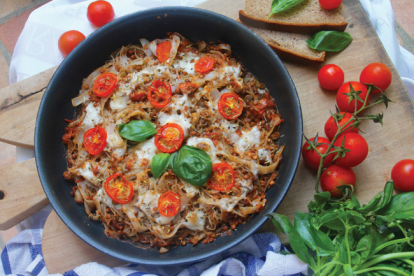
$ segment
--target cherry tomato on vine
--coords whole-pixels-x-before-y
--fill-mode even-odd
[[[330,116],[325,125],[325,133],[328,139],[331,140],[333,139],[338,130],[338,129],[337,125],[333,116]],[[356,121],[352,119],[352,114],[343,112],[340,112],[340,115],[344,115],[342,119],[338,121],[340,127],[344,126],[347,122],[347,126],[345,128],[349,126]],[[355,127],[349,128],[342,133],[342,135],[348,133],[358,133],[359,131],[358,127],[353,126]]]
[[[167,124],[157,131],[154,142],[157,148],[161,151],[167,153],[171,153],[176,151],[180,148],[182,143],[184,139],[184,132],[181,126],[177,124],[173,123],[167,123]]]
[[[117,82],[117,77],[115,74],[111,73],[103,73],[96,78],[93,84],[93,92],[99,97],[104,97],[108,96],[112,93],[116,86]]]
[[[351,92],[351,85],[355,92],[361,91],[362,92],[358,95],[362,102],[358,100],[356,106],[358,111],[363,105],[363,101],[367,98],[367,89],[365,85],[361,83],[353,81],[345,83],[338,90],[336,99],[337,105],[340,110],[340,111],[353,113],[355,110],[355,99],[352,99],[349,103],[350,97],[350,95],[344,95]]]
[[[318,78],[320,85],[324,88],[328,90],[335,90],[339,89],[344,82],[344,73],[341,68],[336,65],[332,64],[327,64],[320,69],[318,74]]]
[[[156,108],[161,108],[167,105],[169,102],[172,96],[172,92],[170,84],[166,81],[164,81],[157,79],[158,80],[154,80],[152,84],[148,87],[147,96],[151,104]]]
[[[104,185],[105,190],[109,197],[114,201],[120,204],[125,204],[131,201],[133,194],[133,187],[131,183],[129,183],[121,173],[115,173],[108,177]]]
[[[323,8],[329,10],[337,8],[341,5],[342,1],[343,0],[319,0],[319,2],[322,7]]]
[[[322,190],[326,192],[326,191],[330,192],[331,196],[336,197],[340,197],[343,195],[342,191],[337,188],[339,186],[346,185],[350,185],[355,186],[356,180],[356,176],[352,169],[335,164],[330,166],[322,173],[320,181]]]
[[[409,159],[405,159],[398,162],[393,168],[391,173],[391,177],[394,182],[396,188],[400,190],[408,192],[409,191],[414,191],[414,160]]]
[[[213,58],[209,57],[203,57],[198,60],[197,61],[195,65],[195,71],[201,73],[205,73],[211,70],[213,67],[215,63],[215,61]]]
[[[336,161],[339,164],[346,167],[354,167],[362,163],[366,158],[369,152],[369,148],[367,143],[364,137],[358,134],[354,133],[348,133],[340,137],[335,141],[334,146],[339,147],[342,145],[343,140],[345,140],[344,147],[350,151],[346,153],[343,158],[337,158]]]
[[[361,83],[372,84],[377,87],[381,89],[383,91],[390,86],[392,79],[392,74],[390,70],[385,64],[379,63],[371,63],[362,70],[360,77],[360,81]],[[380,93],[381,91],[377,89],[375,89],[370,93]]]
[[[66,32],[61,35],[58,41],[58,47],[63,56],[66,57],[79,43],[85,39],[85,36],[80,32],[75,30],[71,30]]]
[[[170,53],[172,46],[172,42],[169,40],[165,41],[164,41],[157,45],[156,52],[158,60],[162,63],[166,62],[170,57]]]
[[[85,132],[83,142],[83,144],[90,155],[97,155],[103,151],[103,150],[106,146],[107,142],[107,133],[104,128],[97,126],[99,127],[92,128]]]
[[[242,114],[244,106],[244,102],[237,94],[230,92],[231,93],[226,93],[222,94],[219,100],[218,105],[218,109],[221,115],[225,118],[229,120],[233,120],[237,118]]]
[[[305,163],[308,167],[316,171],[318,170],[321,159],[319,155],[315,150],[311,149],[306,149],[310,146],[309,145],[306,141],[302,148],[302,156]],[[318,144],[315,148],[322,154],[323,154],[327,151],[329,143],[331,142],[327,139],[322,137],[318,137],[318,141],[317,139]],[[331,165],[333,159],[335,155],[336,154],[329,154],[325,159],[323,165],[325,167]],[[313,141],[314,141],[315,137],[312,138],[308,140]]]
[[[213,164],[212,173],[211,177],[208,181],[208,187],[211,189],[219,191],[229,191],[235,184],[235,173],[231,165],[225,162],[220,162],[222,163],[217,163]]]
[[[99,0],[89,4],[87,11],[87,17],[90,22],[94,25],[98,27],[100,27],[112,21],[115,15],[114,10],[112,6],[109,2],[101,0]]]
[[[181,205],[181,200],[179,194],[176,193],[172,191],[167,191],[169,192],[164,193],[159,197],[158,204],[158,210],[161,215],[169,217],[174,216],[179,212]]]

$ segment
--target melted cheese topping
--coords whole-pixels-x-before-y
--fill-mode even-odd
[[[91,102],[87,105],[86,110],[86,114],[85,118],[83,122],[84,128],[85,126],[85,131],[89,130],[91,128],[96,127],[94,126],[103,122],[102,116],[101,118],[100,113],[100,108],[99,106],[95,107],[93,102]]]
[[[90,161],[85,161],[80,167],[75,170],[75,172],[79,174],[85,179],[93,183],[97,182],[97,178],[93,172],[93,169]]]
[[[192,53],[181,53],[180,52],[179,57],[182,57],[182,59],[176,59],[173,64],[173,67],[177,69],[180,69],[188,73],[189,74],[193,74],[196,72],[195,71],[194,67],[196,62],[199,58],[198,56]]]
[[[198,230],[202,231],[204,229],[205,221],[205,215],[202,211],[196,210],[198,211],[193,211],[188,213],[186,217],[186,219],[183,223],[183,225],[184,225],[191,230]]]
[[[188,135],[188,131],[191,127],[192,126],[190,118],[187,118],[184,113],[184,108],[189,105],[187,98],[187,95],[185,95],[181,97],[173,97],[173,98],[169,106],[169,107],[173,108],[172,109],[171,115],[168,114],[164,112],[162,112],[158,115],[158,119],[161,126],[162,126],[168,123],[175,123],[179,125],[183,128],[184,133],[184,137]]]
[[[262,149],[258,149],[258,156],[259,160],[265,160],[265,163],[270,163],[272,162],[271,157],[271,152],[268,150],[261,148]]]
[[[158,150],[156,146],[155,145],[154,141],[154,137],[144,142],[140,143],[138,147],[139,149],[135,152],[138,158],[138,164],[137,162],[138,167],[146,167],[152,160],[152,158],[156,155]],[[143,159],[145,159],[149,161],[149,163],[147,162],[139,162]]]
[[[253,147],[257,146],[260,144],[260,140],[261,134],[260,130],[255,126],[249,131],[242,131],[242,136],[235,144],[235,145],[240,152],[244,152],[248,150]]]

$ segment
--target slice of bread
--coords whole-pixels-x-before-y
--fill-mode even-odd
[[[256,28],[249,26],[245,26],[254,32],[264,40],[278,55],[282,59],[296,61],[309,64],[318,64],[323,62],[325,57],[325,51],[317,51],[312,49],[308,47],[306,40],[310,39],[310,35],[293,33],[282,32],[270,30]]]
[[[272,15],[270,19],[268,18],[271,11],[272,0],[246,0],[246,4],[245,11],[241,10],[239,13],[239,18],[243,23],[254,27],[287,32],[313,34],[322,30],[331,30],[344,31],[348,24],[340,13],[342,6],[332,10],[323,9],[320,5],[318,0],[305,0],[300,4],[284,12]]]

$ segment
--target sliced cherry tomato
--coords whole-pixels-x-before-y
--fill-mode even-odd
[[[366,84],[372,84],[377,87],[381,89],[383,91],[389,87],[391,83],[392,79],[392,74],[390,70],[385,64],[379,63],[371,63],[362,70],[360,77],[360,82]],[[380,93],[381,91],[377,89],[375,89],[370,93]]]
[[[258,115],[263,115],[263,114],[267,109],[272,107],[276,105],[272,102],[272,101],[265,97],[263,97],[258,103],[253,106],[255,110],[260,114]]]
[[[340,88],[340,87],[344,82],[344,73],[341,68],[336,65],[332,64],[327,64],[320,69],[318,74],[318,78],[320,85],[324,88],[328,90],[336,90]]]
[[[156,52],[158,60],[162,63],[166,62],[170,57],[170,53],[172,46],[172,42],[169,40],[165,41],[164,41],[157,45]]]
[[[103,73],[96,78],[93,84],[93,92],[99,97],[104,97],[108,96],[112,93],[116,86],[117,82],[117,77],[115,74],[111,73]]]
[[[198,59],[195,65],[195,71],[199,72],[200,73],[205,73],[211,70],[213,67],[215,63],[215,61],[213,58],[209,57],[203,57],[199,59]]]
[[[133,92],[132,91],[129,95],[129,99],[130,97],[131,101],[138,102],[145,100],[147,96],[147,93],[145,91],[141,90],[137,90]]]
[[[164,193],[159,197],[158,204],[158,208],[159,212],[161,215],[169,217],[174,216],[179,212],[181,205],[181,200],[179,194],[176,193],[172,191],[167,191],[169,192]]]
[[[163,152],[167,153],[171,153],[176,151],[180,148],[182,143],[184,139],[184,132],[181,126],[177,124],[173,123],[167,123],[167,124],[157,131],[154,142],[157,148]]]
[[[394,182],[396,188],[403,191],[414,191],[414,160],[406,159],[398,162],[393,168],[391,173],[391,177]]]
[[[89,4],[87,11],[87,17],[90,22],[94,25],[98,27],[100,27],[112,21],[113,20],[115,15],[114,10],[112,6],[109,2],[101,0],[98,0],[93,2]]]
[[[178,87],[179,91],[180,91],[184,94],[189,94],[195,92],[198,87],[197,84],[193,83],[180,83]]]
[[[346,185],[350,185],[355,186],[356,180],[356,176],[352,169],[335,164],[330,166],[322,173],[320,181],[322,190],[330,192],[332,197],[341,197],[343,194],[341,190],[337,189],[338,186]]]
[[[362,92],[358,95],[362,102],[358,100],[356,106],[358,111],[363,105],[363,100],[364,102],[367,97],[367,89],[365,85],[361,83],[353,81],[350,82],[344,83],[338,90],[336,99],[337,105],[340,110],[340,111],[352,113],[355,111],[355,99],[354,99],[349,102],[350,98],[350,96],[344,94],[347,94],[351,92],[351,85],[355,92],[361,91]]]
[[[107,142],[107,133],[104,128],[97,126],[99,127],[92,128],[85,132],[83,142],[84,145],[89,154],[94,155],[101,153],[106,146]]]
[[[167,105],[172,97],[172,93],[170,84],[168,82],[164,81],[157,79],[159,80],[154,80],[152,84],[149,87],[147,92],[147,96],[150,102],[153,106],[157,108],[161,108]]]
[[[333,139],[338,130],[337,124],[336,123],[333,117],[331,116],[327,121],[325,125],[325,133],[329,140]],[[351,119],[354,117],[350,113],[340,112],[340,115],[344,115],[344,117],[340,120],[338,122],[341,127],[345,125],[348,121],[347,127],[353,123],[355,121]],[[354,126],[354,127],[348,129],[341,134],[352,133],[358,133],[359,129],[358,128]]]
[[[231,165],[225,162],[220,162],[222,163],[217,163],[213,164],[212,170],[212,174],[209,180],[208,181],[208,187],[211,189],[219,191],[229,191],[235,184],[235,173]]]
[[[124,176],[120,173],[115,173],[108,177],[104,185],[105,190],[109,197],[114,201],[120,204],[125,204],[131,201],[134,192],[132,184],[127,181]]]
[[[329,10],[337,8],[341,5],[342,1],[343,0],[319,0],[319,2],[322,7],[323,8]]]
[[[309,145],[306,141],[302,148],[302,156],[304,161],[307,166],[313,170],[318,170],[321,159],[319,155],[315,150],[311,149],[306,149],[310,146]],[[328,139],[322,137],[318,137],[316,148],[321,154],[324,154],[327,150],[329,146],[330,142]],[[326,167],[332,164],[333,159],[335,156],[335,154],[329,154],[325,159],[323,166]],[[314,141],[315,137],[312,138],[308,140],[313,141]],[[331,151],[333,150],[332,148]]]
[[[66,32],[61,35],[58,41],[58,47],[63,56],[66,57],[79,43],[85,39],[85,35],[84,35],[80,32],[75,30],[71,30]]]
[[[244,102],[237,94],[233,93],[224,93],[226,94],[222,94],[219,100],[218,105],[218,109],[221,115],[225,118],[229,120],[233,120],[237,118],[242,114],[244,106]]]
[[[347,152],[343,158],[337,158],[336,161],[339,164],[346,167],[354,167],[362,163],[366,158],[369,152],[369,148],[367,143],[363,136],[355,133],[350,133],[340,136],[333,146],[340,147],[342,144],[343,140],[345,140],[344,144],[345,148],[352,151]]]

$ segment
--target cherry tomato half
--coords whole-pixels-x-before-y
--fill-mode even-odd
[[[338,90],[336,99],[337,105],[340,110],[340,111],[352,113],[355,111],[355,99],[353,99],[350,103],[349,101],[350,97],[344,94],[346,94],[351,92],[351,84],[355,92],[362,91],[359,95],[360,99],[361,97],[362,102],[358,100],[356,106],[358,111],[363,105],[363,100],[364,102],[367,97],[367,90],[366,86],[361,83],[353,81],[350,82],[344,83]]]
[[[331,116],[327,121],[325,125],[325,133],[328,139],[331,140],[333,139],[338,130],[337,124],[336,123],[333,117]],[[353,116],[352,114],[343,112],[340,112],[340,115],[344,115],[344,117],[340,120],[338,122],[341,127],[345,125],[347,122],[347,127],[354,123],[354,120],[352,120]],[[341,134],[352,133],[358,133],[359,129],[358,128],[354,126],[354,127],[348,129]]]
[[[66,32],[61,35],[58,41],[58,47],[63,56],[66,57],[79,43],[85,39],[85,35],[84,35],[80,32],[75,30],[71,30]]]
[[[225,93],[221,95],[221,96],[218,103],[218,109],[221,115],[225,118],[229,120],[233,120],[237,118],[242,114],[244,106],[244,102],[237,94],[233,93]]]
[[[343,0],[319,0],[319,2],[322,7],[323,8],[329,10],[337,8],[341,5],[342,1]]]
[[[366,158],[369,152],[369,148],[367,143],[363,136],[355,133],[348,133],[340,137],[335,141],[334,146],[339,147],[341,146],[344,139],[345,139],[344,145],[346,149],[351,150],[350,152],[347,152],[343,158],[337,158],[336,161],[339,164],[346,167],[354,167],[362,163]]]
[[[85,132],[83,142],[83,144],[90,155],[97,155],[103,151],[103,150],[106,146],[107,142],[107,133],[104,128],[97,126],[99,127],[92,128]]]
[[[158,208],[159,212],[161,215],[169,217],[174,216],[179,212],[181,205],[181,200],[179,194],[176,193],[172,191],[167,191],[169,192],[164,193],[159,197],[158,204]]]
[[[197,84],[193,83],[181,83],[180,85],[179,83],[178,90],[182,92],[181,93],[185,94],[189,94],[195,92],[198,87]]]
[[[267,109],[272,107],[276,105],[272,102],[272,101],[265,97],[261,98],[258,103],[253,106],[255,110],[260,114],[258,115],[263,115],[263,114]]]
[[[225,162],[220,162],[222,163],[217,163],[213,164],[212,170],[212,174],[209,180],[208,181],[208,187],[211,189],[218,191],[229,191],[235,184],[235,173],[231,165]]]
[[[391,173],[391,177],[394,182],[396,188],[403,191],[414,191],[414,160],[406,159],[398,162],[393,168]]]
[[[344,81],[344,73],[341,68],[336,65],[332,64],[327,64],[320,69],[318,74],[318,78],[320,85],[324,88],[328,90],[336,90],[340,88]]]
[[[330,166],[322,173],[320,181],[322,190],[330,192],[332,197],[341,197],[343,194],[341,190],[337,189],[338,186],[346,185],[350,185],[355,186],[356,180],[356,176],[352,169],[335,164]]]
[[[96,78],[93,84],[93,92],[99,97],[105,97],[110,95],[114,90],[116,86],[117,82],[117,77],[115,74],[111,73],[103,73]]]
[[[120,204],[125,204],[131,201],[133,194],[133,187],[131,183],[129,183],[121,173],[115,173],[108,177],[104,185],[105,190],[109,197],[114,201]]]
[[[385,64],[379,63],[371,63],[362,70],[360,77],[360,82],[363,83],[368,84],[372,84],[377,87],[381,89],[383,91],[390,86],[392,79],[392,74],[390,70]],[[381,91],[377,89],[375,89],[370,93],[380,93]]]
[[[156,52],[158,60],[162,63],[166,62],[170,57],[170,53],[172,46],[172,42],[169,40],[165,41],[164,41],[157,45]]]
[[[98,27],[100,27],[112,21],[115,15],[114,10],[112,6],[109,2],[101,0],[99,0],[89,4],[87,11],[87,17],[90,22],[94,25]]]
[[[164,81],[157,79],[159,80],[154,80],[152,84],[149,87],[147,92],[147,96],[151,104],[156,108],[161,108],[167,105],[169,102],[172,96],[171,86],[168,82]]]
[[[184,139],[184,132],[181,126],[177,124],[173,123],[167,123],[167,124],[157,131],[154,142],[157,148],[161,151],[167,153],[171,153],[176,151],[180,148],[182,143]]]
[[[205,73],[211,70],[213,67],[215,63],[215,61],[213,58],[209,57],[203,57],[199,59],[198,59],[195,65],[195,71],[201,73]]]
[[[309,145],[306,141],[302,148],[302,156],[305,163],[308,167],[316,171],[318,170],[321,159],[319,155],[315,150],[311,149],[306,149],[310,146]],[[326,153],[327,150],[329,146],[330,142],[328,139],[322,137],[318,137],[318,144],[315,148],[322,154]],[[335,155],[336,154],[329,154],[325,159],[323,166],[326,167],[332,164],[332,161]],[[308,140],[313,141],[314,141],[315,137],[312,138]],[[331,151],[333,150],[332,148]]]

